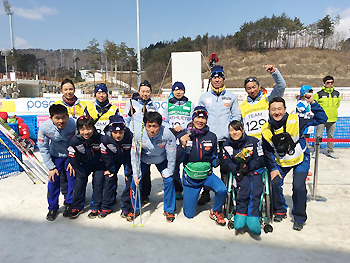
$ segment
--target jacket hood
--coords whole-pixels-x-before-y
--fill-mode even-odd
[[[21,117],[17,117],[17,124],[21,124],[25,122],[24,121]]]

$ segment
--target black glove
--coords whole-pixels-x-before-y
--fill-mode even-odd
[[[130,109],[128,113],[128,116],[132,117],[132,115],[136,113],[136,112],[135,108],[131,105]]]
[[[249,172],[249,168],[247,164],[245,163],[240,163],[239,172],[240,173],[243,175],[245,175]]]

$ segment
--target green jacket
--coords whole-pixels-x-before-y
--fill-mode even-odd
[[[319,91],[315,94],[314,99],[315,101],[319,103],[324,110],[328,118],[328,122],[335,122],[337,121],[338,113],[338,108],[340,104],[341,98],[340,93],[333,88],[335,87],[329,88],[325,88],[327,87],[323,86],[321,91]]]

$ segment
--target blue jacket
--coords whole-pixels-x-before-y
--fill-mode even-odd
[[[101,140],[101,134],[95,131],[91,138],[87,139],[87,140],[83,138],[80,134],[76,135],[70,140],[68,148],[68,154],[69,160],[73,167],[75,171],[81,174],[88,174],[94,171],[100,170],[104,170],[104,165],[101,158],[100,146]]]
[[[110,132],[107,132],[106,135],[102,136],[101,141],[101,156],[106,165],[107,170],[112,174],[117,173],[116,168],[116,164],[124,164],[124,172],[125,176],[131,176],[132,174],[131,158],[130,154],[133,136],[130,130],[127,128],[125,131],[124,137],[121,141],[117,141],[111,136]]]
[[[276,68],[275,72],[271,74],[276,84],[272,91],[271,92],[267,97],[268,101],[276,97],[283,97],[286,86],[286,83],[283,77],[277,68]],[[254,104],[255,101],[259,101],[260,97],[263,95],[261,91],[260,91],[256,99],[254,100],[248,96],[247,95],[247,100],[249,104]]]
[[[264,161],[263,152],[262,148],[261,143],[258,139],[252,136],[247,136],[244,132],[243,135],[240,139],[236,141],[229,138],[223,143],[224,155],[224,160],[225,164],[234,175],[238,172],[240,164],[234,157],[244,148],[252,149],[253,153],[247,163],[246,163],[248,167],[250,172],[256,171],[258,173],[262,173],[264,165]]]
[[[208,112],[208,122],[207,124],[212,132],[217,136],[218,141],[223,141],[229,137],[228,127],[229,123],[233,120],[241,120],[241,115],[239,106],[237,98],[235,94],[224,89],[219,96],[211,89],[211,90],[202,94],[198,102],[198,106],[205,106]]]
[[[209,127],[205,126],[202,130],[203,134],[195,133],[190,134],[190,141],[187,142],[186,148],[183,148],[180,142],[178,149],[180,156],[182,156],[184,165],[190,162],[210,162],[212,165],[212,167],[217,167],[220,163],[217,153],[217,138],[214,133],[209,131]],[[180,138],[187,133],[184,131],[177,137]]]
[[[75,134],[76,129],[76,125],[74,119],[69,118],[66,126],[63,130],[59,130],[53,123],[51,119],[46,120],[45,122],[40,125],[38,135],[38,147],[43,158],[44,163],[46,167],[50,170],[54,169],[55,165],[52,160],[51,156],[61,158],[66,158],[68,155],[67,150],[69,141]]]
[[[153,101],[150,99],[147,101],[143,101],[138,93],[134,93],[132,97],[132,105],[135,110],[135,112],[133,116],[134,120],[134,125],[135,130],[139,130],[141,129],[141,125],[143,121],[143,115],[142,111],[145,102],[147,112],[148,111],[152,111],[156,113],[157,109]],[[130,110],[130,102],[129,100],[126,104],[125,108],[122,115],[126,123],[126,126],[133,132],[135,132],[131,130],[133,129],[132,124],[132,119],[128,114]]]
[[[160,128],[159,133],[154,137],[149,137],[146,130],[144,128],[142,140],[141,159],[142,162],[148,164],[158,164],[167,159],[167,168],[163,170],[163,174],[165,178],[172,176],[174,171],[176,156],[176,141],[175,137],[171,131],[167,128],[162,125]],[[136,146],[137,152],[135,152],[135,147],[133,144],[131,151],[131,160],[134,177],[135,179],[141,175],[137,175],[137,169],[136,160],[139,158],[135,156],[136,153],[138,157],[141,138],[141,132],[136,130]]]
[[[310,126],[316,126],[327,122],[327,116],[325,112],[321,106],[316,102],[311,105],[311,110],[314,114],[314,118],[311,119],[306,116],[298,116],[299,120],[299,134],[300,138],[299,143],[302,149],[305,149],[305,153],[309,154],[309,149],[308,149],[305,137],[303,135],[306,128]],[[272,146],[262,136],[262,142],[264,153],[266,165],[269,171],[277,170],[278,169],[274,154],[274,150]],[[280,126],[281,128],[287,119],[288,113],[286,115],[280,122]],[[270,115],[269,123],[274,122]]]

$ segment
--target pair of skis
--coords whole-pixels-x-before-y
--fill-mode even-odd
[[[26,156],[29,162],[33,167],[33,169],[26,164],[25,162],[20,160],[11,150],[5,143],[2,139],[0,142],[6,149],[10,154],[23,169],[27,175],[32,181],[34,184],[41,183],[45,184],[47,180],[48,176],[48,170],[37,158],[34,154],[31,149],[29,149],[23,145],[23,141],[19,135],[6,123],[0,117],[0,131],[9,139],[24,156]]]
[[[135,152],[135,156],[137,171],[137,178],[139,178],[140,174],[141,157],[142,147],[142,142],[144,126],[144,122],[142,120],[141,131],[141,135],[139,149],[137,149],[136,133],[135,129],[134,118],[134,112],[132,104],[132,100],[130,98],[130,108],[132,121],[133,137],[133,141]],[[140,227],[144,226],[142,222],[142,214],[141,193],[139,185],[140,184],[136,185],[136,191],[134,199],[135,199],[134,212],[132,227],[136,227],[135,222],[136,212],[137,202],[139,202],[140,216]],[[144,104],[143,113],[144,114],[145,112],[145,106]]]

